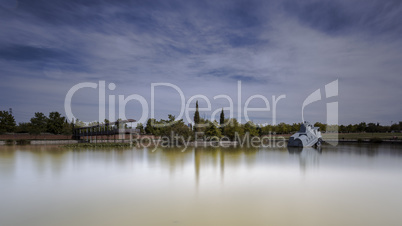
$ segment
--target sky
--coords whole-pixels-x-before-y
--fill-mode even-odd
[[[353,124],[361,122],[378,122],[385,125],[402,120],[402,22],[402,2],[385,0],[275,1],[266,0],[252,1],[193,1],[189,0],[123,1],[0,0],[0,110],[12,110],[17,122],[27,122],[37,112],[59,111],[66,116],[65,103],[67,93],[76,85],[84,82],[97,84],[97,88],[81,88],[71,98],[71,107],[74,117],[86,122],[99,120],[99,85],[104,81],[106,85],[104,100],[106,108],[105,116],[110,118],[109,108],[115,110],[115,119],[119,117],[119,95],[126,97],[133,95],[138,98],[125,103],[125,118],[146,120],[154,110],[154,117],[167,119],[168,113],[179,117],[181,109],[188,103],[193,108],[197,99],[201,108],[207,107],[206,97],[211,103],[211,111],[201,111],[200,116],[210,119],[214,111],[224,108],[226,117],[231,113],[245,123],[244,108],[248,98],[257,95],[265,97],[269,105],[269,111],[250,111],[248,119],[260,124],[279,122],[293,123],[302,121],[302,106],[307,97],[319,89],[321,99],[304,108],[304,120],[326,123],[328,114],[337,118],[340,124]],[[337,95],[327,98],[324,86],[334,81],[339,82]],[[267,108],[263,98],[254,98],[247,103],[249,108]],[[167,86],[154,87],[154,108],[151,104],[152,83],[170,83],[178,89]],[[226,98],[214,98],[218,95],[228,95],[233,101],[233,111],[225,110],[231,104]],[[328,108],[326,104],[336,102],[339,109]],[[277,101],[274,114],[274,100],[283,94],[287,97]],[[177,90],[184,94],[184,104]],[[194,97],[193,95],[204,95],[205,99]],[[148,114],[144,114],[144,108],[148,108]],[[145,102],[144,106],[140,101],[141,97]]]

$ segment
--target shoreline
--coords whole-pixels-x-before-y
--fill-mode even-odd
[[[98,143],[100,147],[101,146],[109,145],[111,146],[116,145],[129,145],[131,140],[100,140],[88,142],[83,142],[79,140],[14,140],[10,141],[0,140],[0,145],[81,145],[85,146],[85,144],[90,145],[96,146]],[[383,143],[392,144],[402,144],[402,139],[381,139],[377,140],[365,139],[358,138],[360,139],[324,139],[323,141],[326,143],[334,142],[343,143],[358,143],[379,144]],[[193,147],[205,147],[203,146],[212,147],[216,146],[223,147],[229,147],[238,146],[239,142],[237,141],[223,141],[219,142],[215,141],[214,142],[206,141],[193,141],[188,144],[188,146]],[[155,142],[151,142],[151,144],[140,144],[143,146],[151,146]],[[275,139],[270,139],[270,141],[278,142],[283,140]],[[283,141],[287,142],[289,139],[284,139]],[[132,145],[137,145],[134,141]]]

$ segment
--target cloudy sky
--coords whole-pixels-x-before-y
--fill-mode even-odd
[[[339,102],[339,123],[378,122],[385,124],[402,120],[402,2],[385,0],[275,1],[262,0],[258,1],[169,1],[149,1],[0,0],[0,110],[12,109],[17,122],[29,121],[35,112],[59,111],[65,115],[64,103],[67,92],[75,85],[83,82],[106,83],[106,107],[109,108],[109,97],[116,97],[116,117],[118,117],[118,95],[128,96],[134,94],[144,97],[151,112],[151,83],[170,83],[176,85],[183,93],[187,102],[194,95],[205,95],[211,102],[211,111],[201,113],[201,117],[210,117],[215,110],[230,106],[224,98],[214,99],[215,95],[227,95],[233,99],[234,117],[238,116],[238,83],[241,82],[241,111],[248,97],[261,94],[269,101],[270,111],[248,113],[250,119],[257,123],[273,123],[273,96],[287,95],[276,106],[276,122],[301,122],[301,109],[304,100],[317,89],[321,90],[322,99],[305,108],[306,120],[326,122],[326,103]],[[86,88],[76,92],[72,99],[72,110],[75,117],[85,121],[98,121],[98,89]],[[170,87],[155,87],[155,118],[167,118],[168,114],[178,115],[182,104],[179,93]],[[134,100],[127,103],[125,115],[129,118],[140,119],[143,105]],[[338,96],[325,98],[325,85],[338,79]],[[266,107],[262,98],[250,101],[249,107]],[[107,89],[110,82],[115,84],[115,90]],[[199,99],[201,108],[207,106],[204,100]],[[189,105],[194,108],[194,101]]]

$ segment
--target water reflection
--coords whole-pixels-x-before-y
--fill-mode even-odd
[[[0,225],[100,225],[104,224],[131,225],[232,225],[325,225],[330,222],[336,225],[401,225],[402,217],[398,212],[402,207],[402,198],[399,194],[402,189],[402,156],[401,146],[357,144],[355,145],[323,146],[322,150],[310,148],[299,149],[273,148],[244,149],[240,148],[193,148],[182,152],[182,149],[168,148],[154,150],[145,148],[87,149],[66,149],[55,146],[0,146]]]
[[[5,178],[12,177],[14,174],[16,159],[15,154],[16,156],[15,148],[14,148],[11,146],[5,146],[0,149],[0,176],[1,178]]]
[[[288,149],[289,154],[296,155],[299,157],[300,170],[302,173],[306,173],[307,169],[310,168],[318,168],[319,166],[319,162],[320,156],[322,152],[322,148],[321,146],[319,147],[287,147]]]
[[[202,168],[205,168],[205,170],[219,170],[219,175],[221,183],[224,183],[225,171],[225,166],[230,167],[237,167],[243,165],[250,166],[256,163],[257,159],[257,153],[262,150],[255,148],[214,148],[210,147],[208,148],[194,148],[190,151],[194,154],[194,161],[195,177],[196,187],[198,188],[200,180],[202,173]]]
[[[203,177],[203,173],[218,172],[219,180],[224,184],[227,168],[234,169],[243,167],[251,169],[260,165],[281,164],[294,165],[293,159],[297,158],[299,168],[302,173],[306,173],[309,169],[320,168],[320,158],[333,155],[331,162],[338,161],[341,156],[344,162],[351,160],[346,156],[363,156],[372,157],[388,155],[402,157],[401,147],[397,145],[378,145],[356,144],[354,145],[324,146],[320,148],[304,148],[290,147],[286,149],[240,148],[204,148],[200,147],[189,149],[183,152],[181,148],[160,148],[155,150],[144,148],[86,149],[66,149],[56,146],[6,146],[0,147],[0,174],[4,177],[12,176],[18,167],[30,168],[32,172],[40,176],[50,175],[56,178],[65,171],[71,169],[84,169],[88,163],[107,168],[127,169],[132,168],[158,168],[168,172],[173,177],[177,174],[187,172],[189,167],[193,169],[194,180],[197,187]]]

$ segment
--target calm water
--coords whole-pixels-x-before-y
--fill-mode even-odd
[[[191,149],[185,152],[173,149],[159,149],[154,152],[144,149],[74,150],[51,146],[0,146],[0,226],[17,225],[41,226],[102,225],[242,225],[376,225],[402,225],[402,145],[375,145],[363,144],[361,145],[341,145],[337,147],[323,147],[322,153],[312,149],[304,149],[301,153],[286,149]]]

